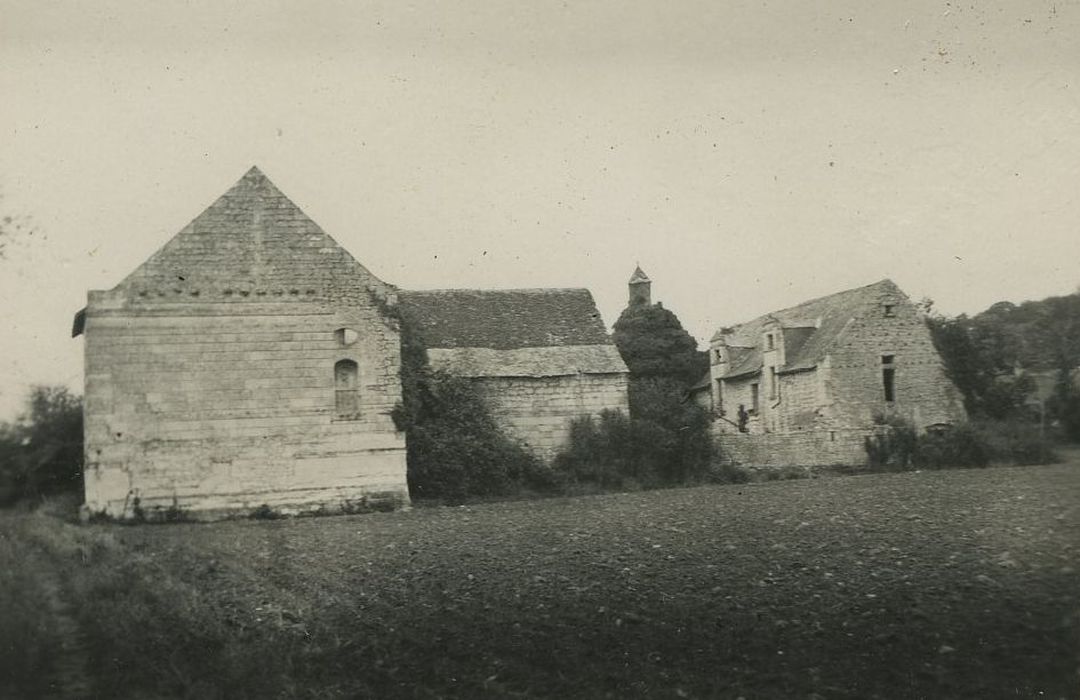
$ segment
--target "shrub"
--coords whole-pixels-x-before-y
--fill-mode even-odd
[[[691,425],[673,429],[649,418],[632,418],[617,410],[603,411],[598,418],[583,416],[572,422],[568,445],[554,460],[555,471],[578,483],[591,483],[607,488],[671,485],[699,480],[713,480],[717,477],[710,465],[711,452],[707,434]]]
[[[1080,392],[1073,392],[1065,401],[1062,406],[1060,416],[1060,422],[1066,438],[1073,442],[1080,442]]]
[[[711,483],[723,484],[732,483],[746,483],[752,480],[753,475],[748,470],[744,468],[723,460],[714,460],[707,470],[706,476],[706,480]]]
[[[507,495],[524,489],[551,490],[557,487],[553,473],[525,448],[507,436],[497,424],[478,388],[471,380],[421,368],[412,382],[413,393],[393,414],[397,428],[407,433],[408,482],[411,496],[418,499],[435,498],[456,502],[469,498]]]
[[[1047,440],[1039,435],[1035,426],[1019,421],[986,421],[958,425],[947,429],[918,434],[909,422],[894,419],[865,441],[869,464],[872,468],[901,470],[914,468],[985,467],[991,462],[1020,465],[1043,464],[1055,461],[1056,457]]]
[[[915,429],[908,423],[898,418],[881,419],[881,425],[875,429],[875,434],[867,437],[864,442],[870,468],[879,469],[910,469],[915,461],[918,439]]]
[[[989,460],[1003,464],[1026,465],[1045,464],[1057,461],[1057,457],[1049,440],[1044,436],[1040,436],[1038,427],[1029,423],[1015,420],[1008,421],[980,421],[973,425],[980,439],[986,444]]]
[[[398,430],[407,433],[407,473],[410,495],[412,499],[440,499],[456,503],[471,497],[506,496],[523,490],[556,491],[561,487],[554,471],[522,445],[508,436],[499,426],[479,388],[471,379],[453,376],[430,368],[427,359],[426,345],[417,323],[402,309],[387,311],[396,315],[401,324],[401,362],[402,402],[393,408],[392,417]]]
[[[248,516],[250,519],[257,520],[273,520],[280,519],[284,517],[280,512],[270,507],[268,504],[264,503],[259,506],[250,512]]]
[[[1059,422],[1064,438],[1072,442],[1080,442],[1080,391],[1073,377],[1074,370],[1067,368],[1059,370],[1054,395],[1051,399],[1048,406]]]
[[[915,465],[924,468],[965,467],[983,467],[988,464],[990,457],[990,449],[984,437],[971,426],[967,424],[962,424],[946,430],[930,432],[918,438],[915,456]]]

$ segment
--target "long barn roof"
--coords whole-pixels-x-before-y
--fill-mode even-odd
[[[414,325],[428,351],[432,365],[463,376],[560,376],[576,374],[625,373],[627,369],[606,329],[590,292],[585,289],[525,289],[491,290],[450,289],[426,291],[400,291],[398,301],[408,322]]]

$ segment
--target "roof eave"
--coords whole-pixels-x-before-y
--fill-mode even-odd
[[[761,374],[761,367],[755,369],[742,371],[734,374],[723,375],[720,379],[726,380],[743,378]]]

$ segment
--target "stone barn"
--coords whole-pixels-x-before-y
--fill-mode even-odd
[[[542,457],[552,457],[568,438],[571,419],[612,407],[627,411],[628,370],[603,323],[589,290],[583,289],[466,290],[402,291],[400,299],[404,311],[417,325],[431,367],[459,376],[473,378],[506,430]]]
[[[715,432],[725,455],[734,462],[757,466],[865,464],[864,440],[885,418],[901,415],[920,429],[950,424],[966,418],[960,395],[947,376],[923,318],[905,294],[889,279],[871,285],[837,293],[762,316],[737,326],[719,329],[710,342],[710,372],[690,390],[694,400],[713,409]]]
[[[362,501],[407,502],[404,436],[396,431],[389,414],[400,398],[398,324],[384,309],[393,302],[394,290],[371,274],[276,188],[255,168],[111,291],[90,291],[86,308],[77,316],[75,334],[85,333],[85,495],[88,510],[121,517],[173,507],[210,513],[260,507],[310,508]]]
[[[123,518],[165,514],[172,508],[206,518],[268,506],[283,512],[407,504],[405,435],[395,429],[390,412],[401,401],[399,290],[375,277],[285,196],[256,167],[113,289],[89,292],[87,306],[76,315],[73,335],[85,335],[85,510]],[[544,454],[551,454],[566,433],[565,422],[578,413],[626,407],[626,371],[586,290],[526,290],[506,292],[411,292],[403,295],[420,313],[437,345],[430,353],[436,366],[482,381],[510,431]]]

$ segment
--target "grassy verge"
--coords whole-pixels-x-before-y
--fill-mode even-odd
[[[41,584],[42,577],[48,574],[47,565],[40,562],[40,557],[28,540],[16,531],[27,515],[4,514],[0,534],[0,620],[3,626],[0,638],[0,690],[9,689],[10,697],[33,697],[42,695],[48,690],[49,680],[55,676],[54,661],[63,645],[55,622],[47,613],[49,602]]]

